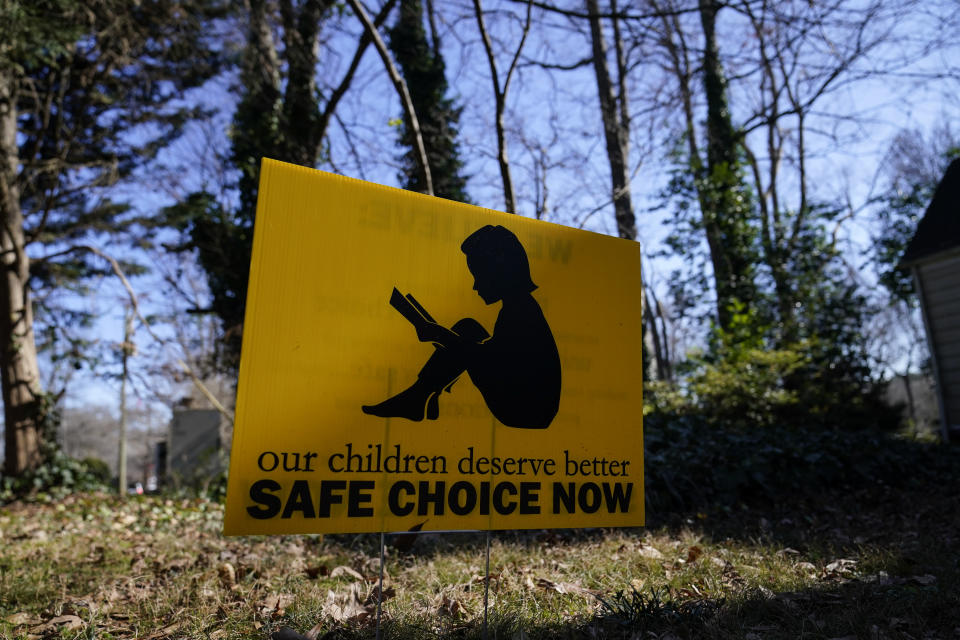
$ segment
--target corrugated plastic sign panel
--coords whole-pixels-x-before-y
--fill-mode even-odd
[[[437,530],[554,528],[643,525],[644,519],[642,409],[640,246],[630,241],[354,180],[266,159],[262,168],[241,361],[224,530],[229,535]]]

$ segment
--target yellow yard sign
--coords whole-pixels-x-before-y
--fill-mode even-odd
[[[644,519],[641,356],[640,246],[633,242],[350,179],[271,160],[263,160],[243,342],[224,531],[227,535],[434,530],[549,528],[643,525]]]

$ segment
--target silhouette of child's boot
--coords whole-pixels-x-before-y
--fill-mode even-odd
[[[403,391],[376,405],[362,405],[362,411],[367,414],[385,418],[390,417],[404,418],[413,421],[421,421],[425,418],[435,421],[439,416],[439,396],[442,391],[449,391],[464,369],[445,348],[438,347],[419,373],[417,381]]]
[[[404,418],[413,421],[423,421],[425,413],[429,419],[436,419],[439,414],[439,406],[437,398],[439,392],[435,390],[421,378],[405,390],[376,405],[362,405],[362,411],[367,414],[385,418],[390,417]]]

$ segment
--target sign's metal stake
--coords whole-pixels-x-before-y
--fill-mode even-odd
[[[486,543],[486,555],[484,603],[484,613],[483,632],[482,636],[483,640],[488,640],[488,602],[490,575],[490,532],[488,528],[485,535]]]
[[[383,531],[380,532],[380,557],[379,576],[377,602],[376,638],[376,640],[381,640],[381,621],[383,594],[384,561],[385,555],[385,535]]]
[[[385,557],[385,533],[381,529],[380,536],[380,558],[377,607],[376,640],[381,640],[381,621],[383,594],[384,561]],[[394,370],[392,367],[388,369],[387,382],[387,397],[391,397],[393,384]],[[387,438],[389,437],[390,425],[390,417],[385,418],[385,427]]]

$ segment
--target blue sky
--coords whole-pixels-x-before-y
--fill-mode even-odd
[[[574,62],[590,54],[583,26],[535,11],[541,28],[531,35],[512,85],[506,119],[521,214],[532,215],[535,195],[546,187],[550,221],[614,233],[608,172],[592,68],[550,73],[536,66],[533,61]],[[862,206],[883,184],[883,159],[894,134],[907,127],[929,132],[938,122],[955,120],[960,110],[958,44],[938,51],[884,79],[852,82],[823,98],[809,118],[809,168],[811,192],[825,201],[850,201],[857,212],[840,231],[851,249],[865,245],[872,229],[869,209]],[[460,139],[469,178],[469,191],[477,205],[500,209],[503,201],[495,158],[490,80],[468,1],[443,2],[438,23],[452,94],[463,108]],[[149,214],[197,189],[208,188],[231,202],[230,174],[223,171],[222,156],[229,153],[229,129],[234,100],[235,77],[226,74],[190,98],[217,111],[211,120],[191,126],[186,136],[161,155],[159,164],[144,170],[137,181],[117,188],[113,194],[130,200],[138,211]],[[330,130],[330,159],[317,167],[392,186],[397,186],[396,120],[402,112],[378,58],[370,48]],[[640,239],[648,253],[657,253],[667,232],[663,211],[653,211],[667,174],[666,148],[676,143],[677,117],[649,109],[671,82],[670,75],[657,67],[657,54],[644,45],[635,50],[635,67],[629,83],[634,120],[632,143],[633,187]],[[917,11],[891,25],[890,41],[863,63],[862,72],[907,58],[932,29],[943,28],[946,35],[957,33],[940,24],[958,17],[948,2],[915,6],[946,11],[939,17]],[[334,85],[349,62],[358,31],[356,20],[347,12],[324,26],[319,79]],[[112,278],[99,284],[95,295],[84,302],[103,314],[93,334],[106,345],[122,336],[122,291]],[[500,69],[503,74],[522,23],[522,4],[487,2],[488,24],[500,52]],[[83,372],[72,381],[67,405],[98,403],[117,406],[117,382]],[[183,313],[189,302],[179,298],[161,281],[158,272],[133,281],[147,311]],[[750,43],[741,18],[731,12],[721,17],[721,48],[732,68],[749,54]],[[179,353],[179,347],[159,345],[138,328],[138,375],[149,381],[151,368]],[[735,121],[744,121],[748,107],[757,100],[757,83],[747,76],[730,86]],[[647,277],[663,299],[669,273],[682,264],[678,258],[652,258],[647,264]],[[172,264],[169,256],[154,256],[170,273],[184,267],[184,282],[202,297],[202,278],[193,266]],[[546,182],[538,185],[538,162],[546,162]],[[137,390],[147,402],[154,391],[140,382]],[[149,384],[173,393],[168,382],[152,380]],[[170,326],[157,326],[164,338],[175,337]],[[948,76],[935,81],[929,77],[938,74]]]

